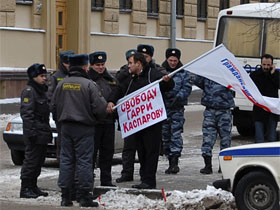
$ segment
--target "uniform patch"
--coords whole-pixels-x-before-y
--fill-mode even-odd
[[[24,100],[24,103],[28,103],[29,102],[29,98],[24,98],[23,102]]]
[[[57,82],[59,82],[63,80],[65,78],[57,78]]]
[[[66,83],[64,83],[63,86],[63,90],[73,90],[80,91],[81,87],[81,84]]]
[[[117,84],[116,81],[108,81],[108,84],[112,85],[116,85]]]

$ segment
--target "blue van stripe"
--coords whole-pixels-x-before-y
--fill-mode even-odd
[[[226,151],[222,151],[220,152],[220,156],[280,156],[280,147],[272,147],[268,148],[255,148],[241,149],[237,149]]]

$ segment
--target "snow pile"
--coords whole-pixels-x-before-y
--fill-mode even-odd
[[[120,189],[115,191],[110,191],[103,195],[99,198],[100,205],[107,209],[129,209],[133,210],[142,209],[163,209],[161,210],[179,209],[229,209],[227,210],[235,209],[234,198],[231,193],[222,190],[218,190],[211,186],[207,186],[206,190],[194,190],[186,192],[176,191],[172,191],[166,192],[167,199],[165,203],[164,199],[160,200],[153,200],[148,198],[143,195],[138,195],[126,194],[124,190]]]

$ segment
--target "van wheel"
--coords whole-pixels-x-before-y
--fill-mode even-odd
[[[15,165],[21,165],[23,164],[24,156],[24,151],[22,151],[11,149],[11,157],[12,161],[14,164]]]
[[[245,175],[238,183],[236,187],[235,194],[236,205],[239,210],[264,210],[262,209],[271,210],[275,210],[279,209],[279,201],[277,185],[272,177],[266,173],[258,171],[259,172],[251,172]]]

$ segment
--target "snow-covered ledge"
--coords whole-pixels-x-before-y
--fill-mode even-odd
[[[31,32],[35,32],[44,33],[47,31],[40,29],[25,28],[11,27],[0,27],[0,30],[5,30],[14,31],[18,31]]]
[[[146,39],[164,40],[168,40],[171,38],[167,37],[163,37],[149,36],[129,35],[131,34],[114,34],[99,32],[92,32],[89,34],[94,35],[103,36],[120,37],[130,37]],[[178,41],[183,41],[194,42],[198,42],[213,43],[213,40],[205,40],[193,39],[177,38],[175,39]]]

